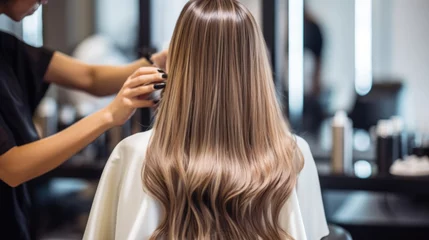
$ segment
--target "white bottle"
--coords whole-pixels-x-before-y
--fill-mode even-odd
[[[353,125],[351,119],[348,118],[346,112],[342,111],[338,111],[335,115],[332,122],[332,147],[331,170],[333,174],[353,175],[354,171],[353,170]]]

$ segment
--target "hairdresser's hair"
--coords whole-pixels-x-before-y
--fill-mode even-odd
[[[150,239],[231,239],[235,240],[270,239],[291,239],[290,235],[281,228],[279,221],[280,212],[296,183],[297,175],[302,167],[302,157],[284,119],[275,95],[275,91],[265,43],[260,30],[251,13],[237,0],[191,0],[185,6],[178,20],[170,46],[167,67],[169,77],[164,96],[161,101],[143,168],[143,183],[147,192],[160,202],[164,212],[161,223]]]

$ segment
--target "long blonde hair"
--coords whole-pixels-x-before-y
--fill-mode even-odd
[[[269,64],[265,42],[253,16],[242,4],[235,0],[191,0],[185,6],[178,20],[170,46],[167,66],[169,78],[154,126],[143,169],[143,182],[147,192],[160,202],[164,212],[161,223],[150,239],[247,239],[292,239],[280,226],[279,221],[280,211],[294,188],[302,163],[295,140],[289,130],[276,99],[271,69]]]

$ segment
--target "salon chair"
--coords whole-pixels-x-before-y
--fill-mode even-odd
[[[328,226],[330,234],[322,239],[323,240],[352,240],[351,234],[348,231],[338,225],[330,224]]]
[[[375,83],[369,93],[363,96],[357,96],[354,106],[353,110],[350,115],[350,117],[353,121],[354,128],[369,130],[373,126],[375,126],[380,119],[388,119],[391,117],[399,114],[399,109],[401,102],[401,96],[403,93],[404,87],[401,81],[395,80],[396,81],[391,80],[387,82]]]

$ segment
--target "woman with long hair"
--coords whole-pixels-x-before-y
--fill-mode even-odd
[[[120,143],[113,152],[104,170],[92,208],[84,239],[235,239],[239,240],[264,239],[320,239],[328,234],[316,168],[307,144],[291,134],[277,101],[265,43],[261,32],[252,15],[238,0],[191,0],[185,6],[178,20],[170,45],[167,65],[168,79],[152,131],[131,136]]]

